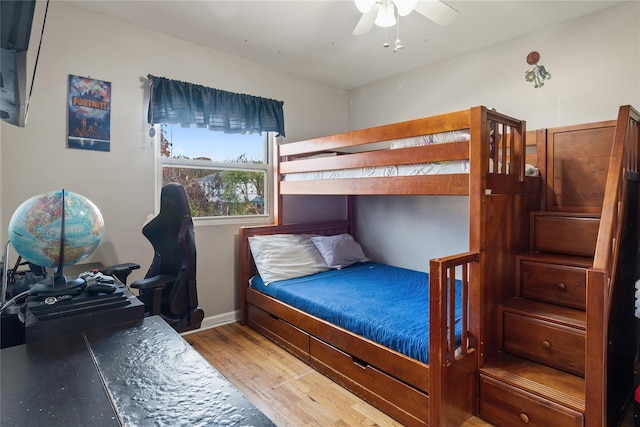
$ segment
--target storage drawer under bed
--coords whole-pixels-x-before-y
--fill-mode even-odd
[[[277,343],[300,359],[309,364],[309,334],[282,320],[251,304],[247,304],[247,325],[273,341]]]
[[[427,425],[429,410],[429,398],[427,394],[385,373],[361,360],[355,358],[328,344],[312,336],[310,336],[310,365],[315,369],[363,398],[406,425]]]

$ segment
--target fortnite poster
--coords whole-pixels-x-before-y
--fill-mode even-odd
[[[68,90],[68,134],[67,147],[97,151],[110,151],[110,127],[111,83],[84,77],[69,75]]]

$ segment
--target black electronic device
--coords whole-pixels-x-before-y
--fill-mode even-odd
[[[128,305],[130,302],[123,290],[113,285],[105,285],[110,287],[107,293],[103,291],[99,292],[87,292],[86,287],[83,291],[77,292],[70,292],[66,294],[61,294],[56,296],[34,297],[27,301],[26,308],[39,320],[44,320],[64,317],[87,312],[109,308]],[[96,284],[92,286],[106,286],[103,284],[100,285]]]
[[[90,285],[98,283],[103,284],[114,284],[115,280],[114,278],[101,272],[97,269],[92,270],[81,273],[78,277],[85,280],[86,284]]]
[[[97,283],[87,284],[85,288],[85,292],[90,295],[98,294],[99,293],[110,294],[115,292],[117,288],[114,284],[103,283],[95,282]]]

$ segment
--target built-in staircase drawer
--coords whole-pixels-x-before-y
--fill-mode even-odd
[[[582,330],[532,317],[525,316],[504,310],[503,315],[503,341],[504,351],[580,376],[584,376],[585,360],[585,334]]]
[[[505,426],[552,427],[583,427],[583,415],[579,412],[552,402],[512,386],[481,375],[480,380],[480,405],[479,409],[481,418],[497,426]]]
[[[282,320],[251,304],[247,304],[247,324],[249,326],[268,338],[274,341],[293,354],[307,363],[309,363],[309,335],[305,332]]]
[[[406,425],[424,425],[428,422],[429,406],[429,399],[427,394],[398,380],[361,360],[357,359],[318,339],[311,337],[310,342],[310,365],[315,369],[366,400]]]
[[[600,219],[596,214],[575,214],[544,212],[532,212],[530,250],[535,251],[546,252],[585,257],[594,257],[595,249]]]
[[[520,259],[519,271],[520,279],[520,296],[565,306],[584,310],[586,306],[586,268],[541,262],[525,259]]]

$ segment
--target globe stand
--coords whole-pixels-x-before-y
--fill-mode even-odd
[[[66,277],[62,272],[56,272],[51,278],[33,285],[30,289],[31,294],[43,296],[58,296],[68,294],[76,294],[80,292],[84,284],[86,283],[84,279],[80,278],[69,280]]]

